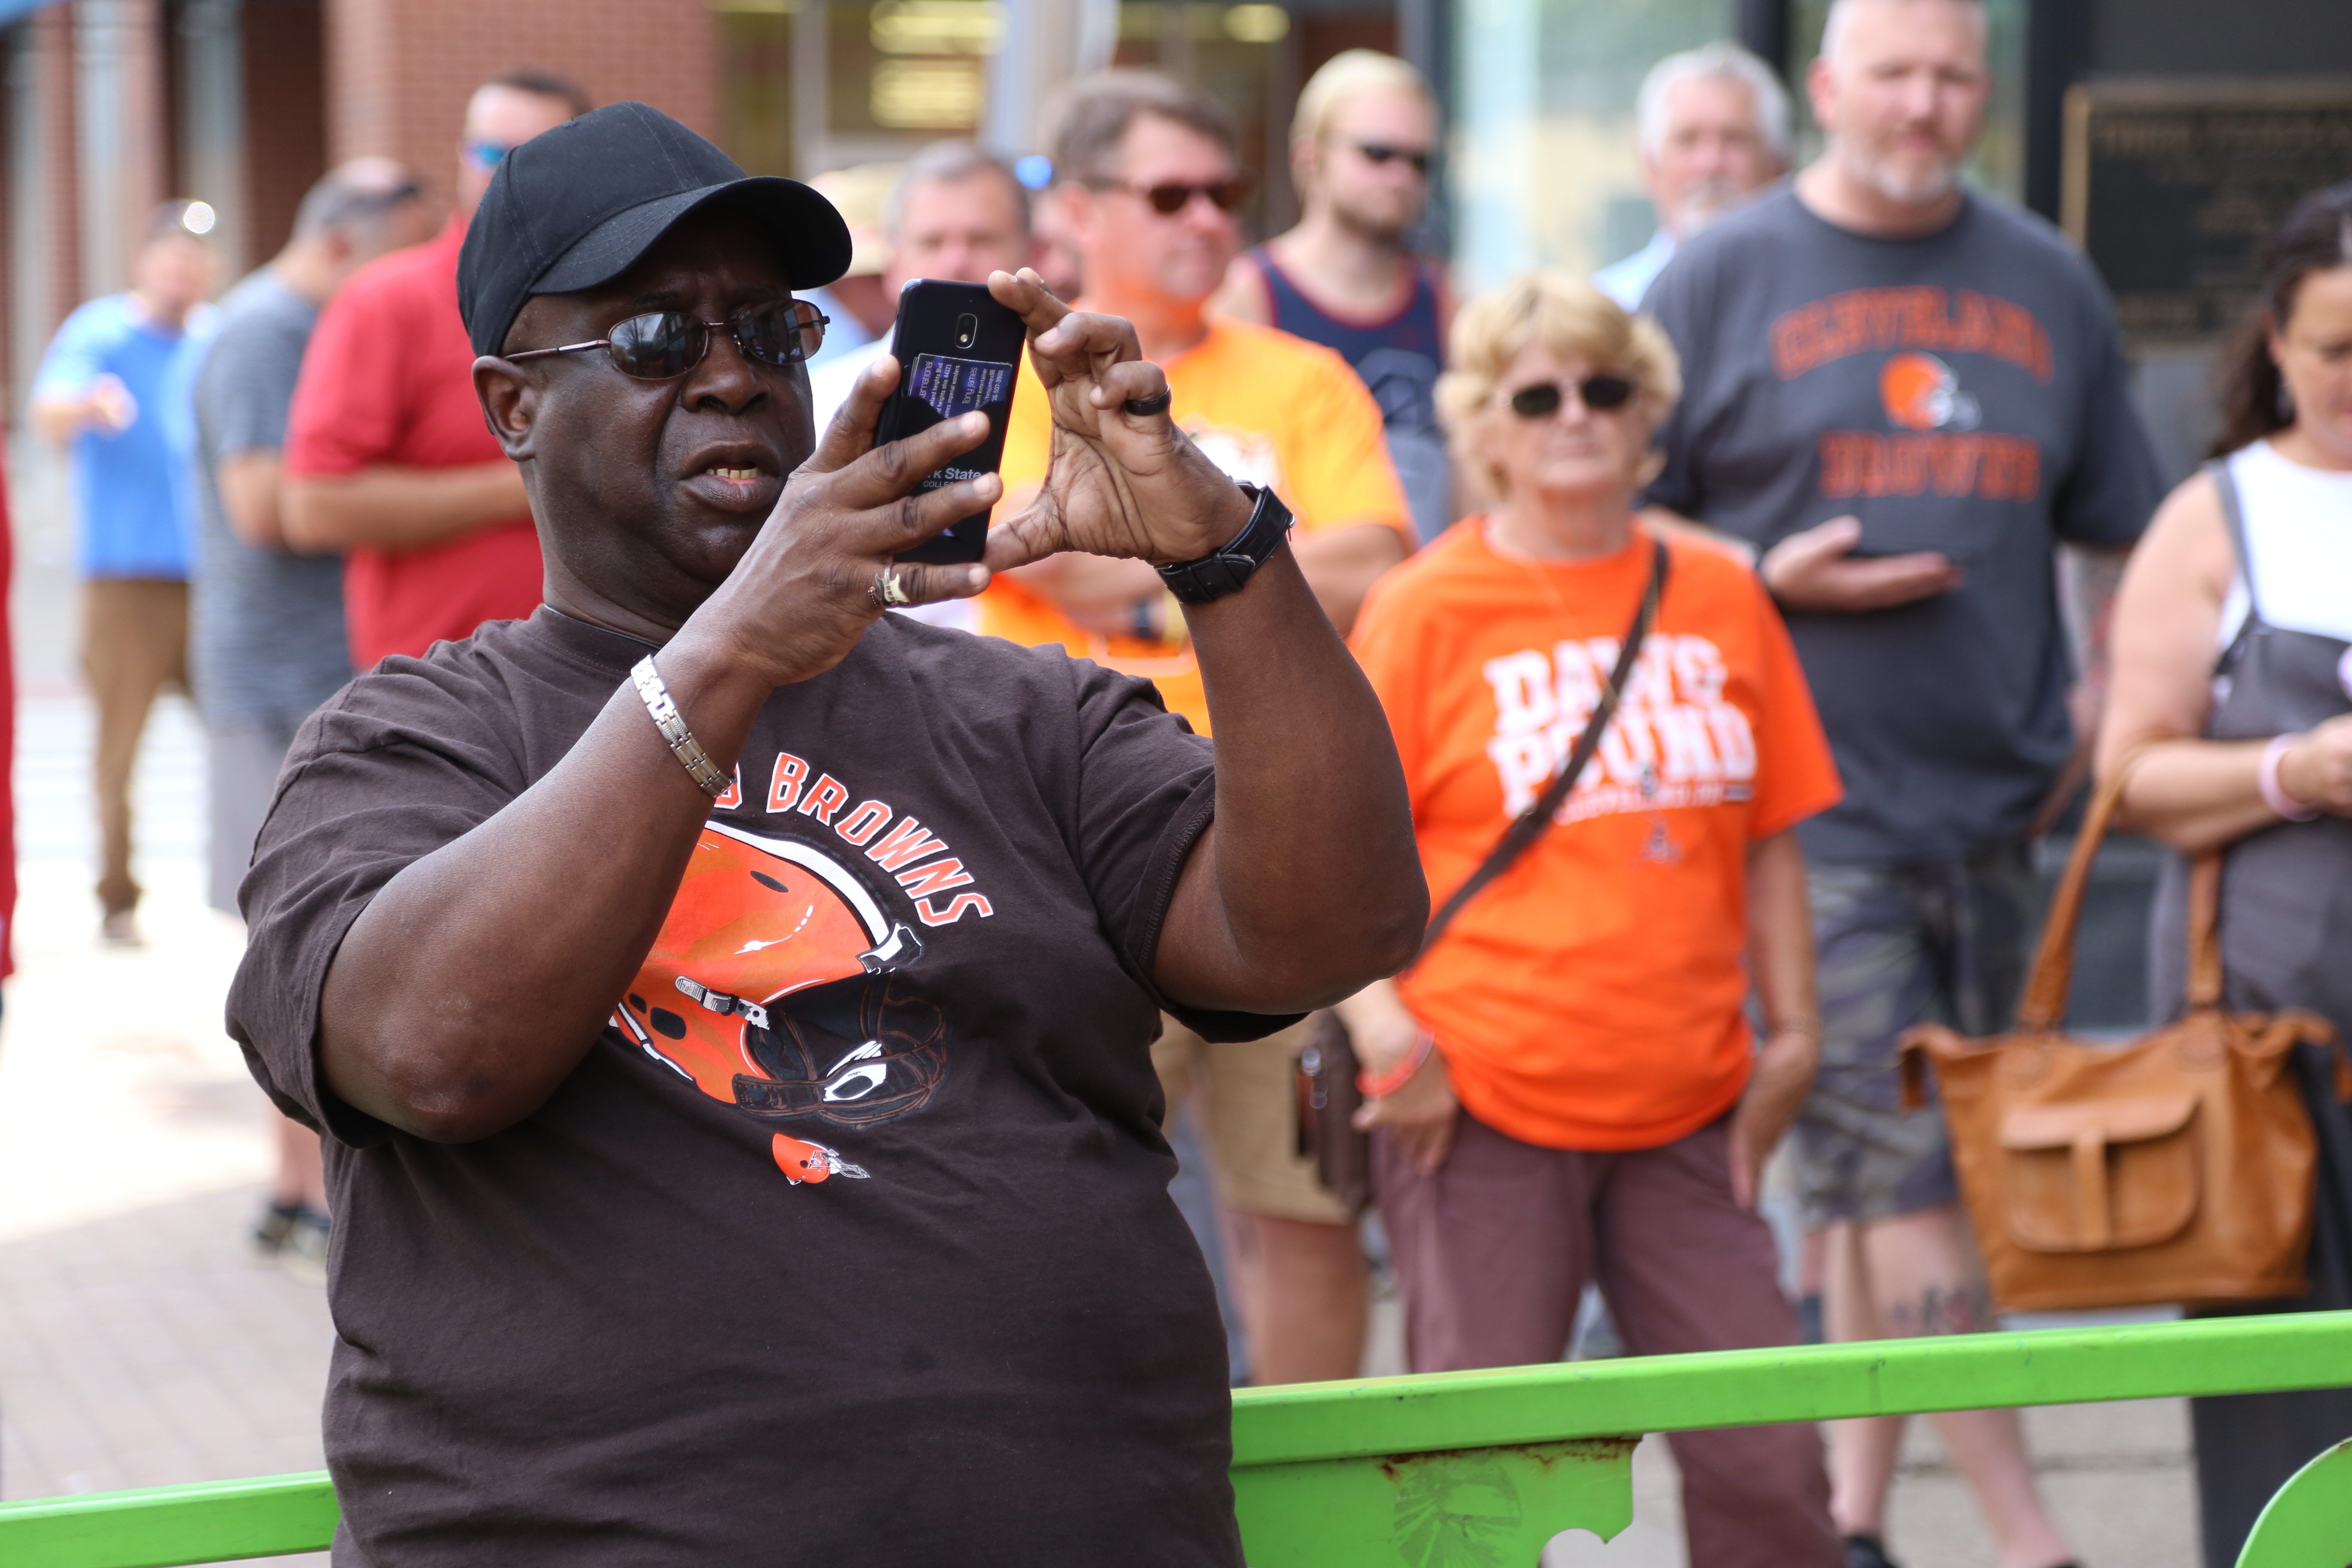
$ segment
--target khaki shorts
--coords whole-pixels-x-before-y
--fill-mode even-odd
[[[1343,1226],[1351,1223],[1350,1215],[1320,1183],[1314,1160],[1297,1151],[1294,1063],[1312,1027],[1311,1019],[1258,1041],[1211,1044],[1170,1016],[1163,1016],[1163,1033],[1151,1052],[1171,1117],[1179,1105],[1192,1102],[1208,1145],[1220,1199],[1235,1212]]]

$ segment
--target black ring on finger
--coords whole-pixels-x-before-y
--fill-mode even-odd
[[[1137,417],[1150,417],[1165,413],[1171,406],[1172,400],[1172,388],[1164,387],[1155,397],[1127,399],[1123,405],[1124,411],[1129,416]]]

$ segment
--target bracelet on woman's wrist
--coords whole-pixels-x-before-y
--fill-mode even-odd
[[[1357,1081],[1359,1090],[1366,1100],[1379,1100],[1392,1094],[1405,1086],[1421,1069],[1434,1049],[1433,1035],[1425,1029],[1418,1032],[1412,1050],[1403,1063],[1385,1073],[1376,1076],[1360,1070]]]
[[[2281,734],[2270,741],[2263,750],[2257,773],[2258,790],[2264,805],[2288,822],[2310,821],[2320,815],[2319,808],[2299,801],[2285,789],[2282,777],[2283,764],[2289,751],[2305,737],[2300,734]]]

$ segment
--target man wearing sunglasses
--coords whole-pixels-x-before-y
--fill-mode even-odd
[[[458,277],[481,414],[524,475],[549,561],[545,606],[358,679],[302,732],[243,895],[254,936],[229,1005],[231,1028],[283,1107],[322,1129],[339,1239],[329,1292],[339,1331],[324,1436],[343,1510],[337,1556],[376,1563],[1129,1564],[1237,1568],[1224,1345],[1211,1279],[1173,1201],[1149,1045],[1163,1006],[1221,1039],[1267,1030],[1405,962],[1426,916],[1401,769],[1378,704],[1297,571],[1278,499],[1233,483],[1168,418],[1166,382],[1123,321],[1070,312],[1025,273],[989,284],[1022,317],[1058,450],[1037,502],[992,530],[985,566],[900,564],[894,558],[1003,492],[994,474],[917,495],[916,484],[984,437],[977,413],[873,450],[896,362],[878,362],[819,441],[803,363],[823,326],[793,292],[839,275],[849,233],[815,192],[743,172],[709,142],[644,104],[617,103],[515,149],[470,226]],[[1213,752],[1134,679],[882,613],[974,592],[998,570],[1072,548],[1155,563],[1182,595],[1221,731]]]
[[[550,73],[514,70],[484,84],[469,100],[457,160],[456,208],[436,238],[383,258],[356,273],[320,315],[289,415],[284,458],[284,538],[298,551],[344,554],[345,605],[352,665],[364,670],[390,653],[421,655],[434,641],[464,637],[484,621],[526,616],[541,600],[541,563],[520,478],[482,426],[470,379],[471,353],[457,308],[455,276],[467,222],[497,170],[515,147],[591,107],[579,88]]]
[[[1061,223],[1082,261],[1082,305],[1133,321],[1145,353],[1167,373],[1175,420],[1232,478],[1278,490],[1297,519],[1293,547],[1306,579],[1332,621],[1346,628],[1374,579],[1404,557],[1412,523],[1382,439],[1379,408],[1345,361],[1329,350],[1265,326],[1211,316],[1207,308],[1240,247],[1239,212],[1248,195],[1229,115],[1202,90],[1153,72],[1111,71],[1073,84],[1052,140]],[[1290,1031],[1259,1042],[1212,1042],[1171,1015],[1156,1052],[1171,1107],[1198,1087],[1221,1199],[1234,1223],[1234,1259],[1255,1380],[1265,1383],[1353,1376],[1359,1368],[1365,1317],[1364,1267],[1352,1217],[1296,1148],[1291,1068],[1301,1037]],[[1164,584],[1139,562],[1069,553],[1000,578],[982,602],[982,630],[1029,645],[1059,644],[1073,655],[1153,680],[1169,707],[1203,731],[1210,726],[1204,666]],[[1054,437],[1036,380],[1025,371],[1008,429],[1003,471],[1011,507],[1045,476]]]
[[[1291,167],[1303,214],[1295,228],[1236,258],[1214,305],[1223,315],[1269,325],[1334,349],[1356,369],[1381,408],[1389,446],[1422,540],[1433,539],[1454,521],[1450,467],[1433,402],[1453,300],[1443,270],[1415,254],[1410,243],[1431,202],[1430,166],[1439,131],[1435,101],[1420,72],[1405,61],[1370,50],[1351,48],[1322,66],[1301,90],[1291,132]]]

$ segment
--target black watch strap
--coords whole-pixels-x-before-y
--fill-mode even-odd
[[[1294,520],[1291,512],[1272,489],[1244,483],[1239,488],[1253,498],[1253,509],[1244,528],[1230,541],[1213,553],[1194,560],[1160,566],[1158,571],[1172,595],[1185,605],[1207,604],[1239,590],[1286,539]]]

